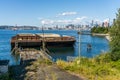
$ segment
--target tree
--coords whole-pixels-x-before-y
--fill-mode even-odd
[[[108,29],[110,29],[108,27],[104,27],[98,26],[100,27],[94,27],[91,29],[91,33],[104,33],[104,34],[108,33]]]
[[[110,46],[111,53],[110,53],[112,60],[116,61],[116,60],[120,59],[120,9],[119,7],[118,12],[116,15],[116,18],[113,24],[113,25],[110,30],[110,35],[111,39]]]

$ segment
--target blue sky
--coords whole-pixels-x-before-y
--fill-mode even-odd
[[[91,20],[94,20],[99,22],[106,21],[109,19],[112,21],[112,19],[116,17],[116,13],[118,8],[120,8],[120,0],[0,0],[0,25],[27,25],[40,26],[44,24],[67,24],[71,23],[76,24],[83,24],[91,22]]]

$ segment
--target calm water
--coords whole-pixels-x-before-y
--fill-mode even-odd
[[[81,56],[90,57],[88,58],[93,57],[101,53],[101,52],[105,52],[109,50],[109,46],[108,42],[105,37],[100,37],[88,35],[82,35],[81,38]],[[11,55],[10,50],[11,50],[10,41],[11,37],[17,34],[18,33],[40,33],[43,31],[35,30],[20,30],[16,31],[8,30],[0,30],[0,59],[9,59],[10,61],[10,65],[16,64],[16,62],[13,56]],[[73,31],[71,30],[67,31],[63,30],[46,30],[45,33],[56,33],[62,35],[67,35],[74,36],[76,39],[77,40],[76,43],[75,43],[73,48],[56,48],[52,49],[54,48],[50,49],[49,47],[49,49],[51,53],[50,55],[55,59],[55,60],[59,58],[60,59],[66,60],[66,56],[78,56],[78,38],[77,31]],[[91,51],[87,51],[87,45],[89,42],[92,46],[92,50]]]

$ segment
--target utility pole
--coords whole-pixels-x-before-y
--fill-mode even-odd
[[[78,55],[79,59],[77,63],[78,64],[80,64],[80,60],[81,52],[80,54],[81,50],[81,33],[82,33],[80,29],[80,25],[79,27],[78,36],[79,37],[78,42]]]
[[[42,46],[44,53],[45,51],[45,42],[44,33],[44,29],[42,25],[42,34],[43,32],[42,41]]]
[[[18,39],[17,30],[15,32],[16,32],[16,37],[15,46],[15,50],[19,49],[18,48]],[[16,27],[16,30],[17,28],[17,23],[15,27]],[[15,53],[16,55],[16,50]]]

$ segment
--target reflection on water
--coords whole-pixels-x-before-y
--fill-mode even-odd
[[[49,51],[52,52],[48,55],[51,55],[55,61],[58,59],[67,60],[67,58],[65,57],[70,56],[74,56],[74,47],[61,47],[57,48],[49,48]]]

